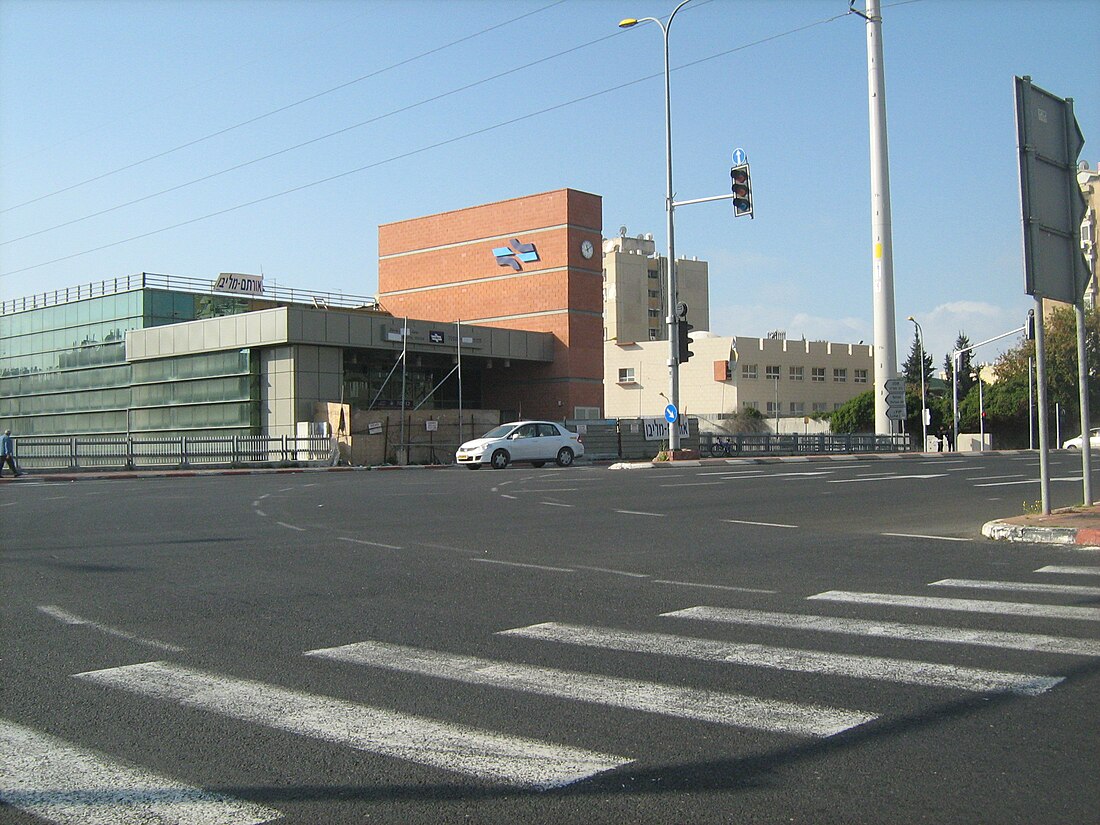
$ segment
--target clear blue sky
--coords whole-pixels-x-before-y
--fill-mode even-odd
[[[566,186],[603,195],[604,235],[650,232],[665,247],[661,32],[652,24],[619,31],[621,17],[668,16],[675,0],[78,0],[0,0],[0,298],[17,297],[143,271],[212,279],[221,271],[259,272],[280,285],[371,295],[377,291],[377,225]],[[710,261],[711,328],[718,333],[758,336],[779,328],[793,338],[872,342],[872,306],[865,22],[842,0],[694,0],[676,18],[671,34],[675,184],[680,200],[727,193],[731,151],[743,146],[752,164],[756,218],[733,220],[728,201],[677,210],[677,253]],[[899,361],[910,351],[912,315],[921,321],[938,368],[960,329],[975,342],[1019,326],[1031,301],[1023,293],[1012,77],[1025,74],[1056,95],[1074,98],[1090,165],[1100,160],[1100,63],[1096,46],[1100,3],[1068,0],[883,0]]]

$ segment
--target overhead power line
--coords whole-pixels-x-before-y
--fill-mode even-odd
[[[511,118],[349,170],[203,215],[96,247],[17,269],[0,273],[0,278],[7,277],[111,248],[204,221],[318,186],[490,132],[622,90],[663,76],[663,72],[658,72],[528,113]],[[682,64],[671,71],[680,71],[842,19],[848,16],[845,12]],[[904,0],[903,4],[918,0]]]
[[[322,97],[419,60],[539,13],[566,2],[566,0],[555,0],[547,5],[494,25],[359,77],[240,122],[123,166],[1,210],[1,214],[33,204],[161,158],[271,117]]]

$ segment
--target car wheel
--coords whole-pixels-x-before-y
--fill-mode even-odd
[[[546,462],[544,461],[533,461],[531,463],[534,468],[540,468],[544,466]]]
[[[505,469],[508,465],[510,461],[510,457],[506,450],[498,449],[492,454],[491,461],[491,466],[495,469]]]
[[[572,450],[566,447],[562,447],[559,451],[556,458],[556,462],[559,466],[564,467],[570,466],[573,462],[574,458],[574,454]]]

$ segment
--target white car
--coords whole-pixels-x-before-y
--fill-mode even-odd
[[[1083,436],[1078,436],[1063,442],[1062,449],[1082,449]],[[1100,449],[1100,428],[1093,428],[1090,432],[1089,443],[1090,441],[1090,449]]]
[[[579,435],[554,422],[538,421],[519,421],[500,425],[479,438],[462,444],[456,452],[456,462],[471,469],[477,469],[483,464],[489,464],[495,469],[503,469],[513,462],[529,463],[539,468],[551,460],[563,467],[569,466],[584,453],[584,447]]]

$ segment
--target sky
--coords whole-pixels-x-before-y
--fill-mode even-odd
[[[22,297],[145,271],[213,281],[219,272],[263,273],[267,284],[367,296],[377,293],[377,227],[381,224],[567,187],[602,195],[604,235],[653,233],[658,249],[666,249],[663,43],[654,23],[619,29],[621,18],[668,17],[672,0],[0,0],[0,299]],[[866,24],[843,0],[690,0],[669,29],[675,199],[727,194],[732,150],[743,147],[751,164],[755,217],[734,219],[729,200],[676,209],[676,254],[709,261],[711,330],[722,335],[762,336],[781,329],[788,338],[872,343],[873,316]],[[960,332],[976,343],[1020,327],[1033,301],[1024,292],[1013,91],[1014,74],[1074,103],[1090,167],[1100,162],[1099,3],[1061,0],[882,0],[898,361],[908,356],[917,319],[938,368]],[[976,352],[975,361],[988,362],[1016,340],[1011,337]]]

